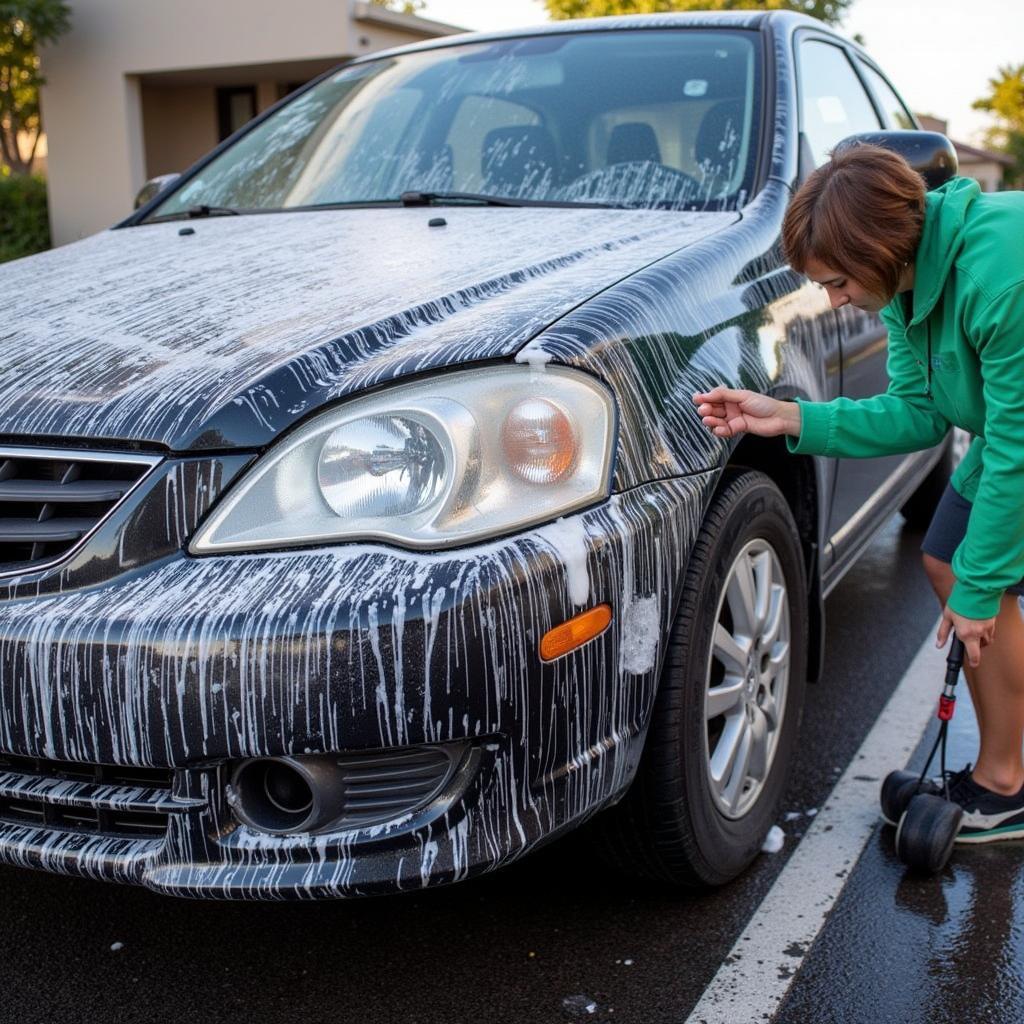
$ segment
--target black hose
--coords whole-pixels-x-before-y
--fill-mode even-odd
[[[942,718],[939,731],[918,781],[918,791],[920,792],[937,749],[940,749],[940,762],[945,800],[950,799],[946,762],[948,718]],[[964,654],[964,644],[953,631],[949,653],[947,659],[946,686],[951,692],[958,680]],[[956,698],[951,696],[951,701]]]

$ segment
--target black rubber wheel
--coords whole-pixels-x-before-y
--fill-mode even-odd
[[[934,794],[918,794],[912,798],[899,822],[895,842],[897,856],[907,866],[926,873],[936,873],[944,867],[950,858],[963,814],[963,808]]]
[[[944,491],[951,477],[955,464],[955,450],[952,430],[945,441],[942,456],[917,488],[900,508],[901,513],[908,525],[915,529],[925,530],[929,525]]]
[[[883,817],[892,825],[896,825],[913,797],[918,794],[920,774],[902,770],[889,772],[883,782],[880,793],[880,804]],[[930,781],[926,779],[921,789],[927,792],[930,788]]]
[[[619,803],[597,819],[604,857],[619,869],[675,886],[702,889],[720,885],[736,877],[753,861],[778,813],[802,713],[807,659],[807,591],[801,541],[791,512],[779,488],[762,472],[726,468],[707,510],[686,570],[641,763],[631,788]],[[781,707],[771,702],[776,722],[766,742],[763,730],[750,743],[766,753],[756,761],[761,777],[732,774],[737,803],[731,816],[720,807],[722,793],[713,780],[709,753],[717,722],[707,696],[718,675],[711,647],[722,616],[732,616],[724,588],[749,551],[761,574],[750,577],[758,593],[770,577],[773,615],[764,614],[765,622],[779,622],[774,616],[784,616],[788,635],[788,672],[783,682],[782,670],[750,653],[765,675],[752,674],[743,691],[750,702],[769,701],[762,682],[775,670],[773,687],[785,698]],[[732,714],[747,714],[751,723],[770,719],[750,704]],[[780,638],[770,649],[779,653],[783,642]]]

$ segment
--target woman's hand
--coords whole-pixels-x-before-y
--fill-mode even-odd
[[[940,648],[944,646],[951,629],[955,629],[957,637],[963,642],[970,667],[975,667],[980,664],[981,657],[980,649],[994,641],[996,617],[980,620],[966,618],[958,614],[946,605],[943,610],[942,616],[937,635],[936,646]]]
[[[799,436],[801,427],[801,416],[799,406],[796,402],[781,401],[749,390],[731,389],[719,386],[706,393],[694,393],[692,397],[705,426],[719,437],[728,438],[744,432],[767,437],[785,434]]]

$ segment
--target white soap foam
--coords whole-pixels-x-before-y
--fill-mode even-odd
[[[784,831],[777,825],[773,825],[767,835],[762,846],[762,851],[771,854],[778,853],[783,848],[785,837]]]
[[[549,545],[565,566],[570,599],[574,604],[583,605],[589,601],[591,586],[587,564],[588,537],[585,525],[581,517],[559,519],[538,529],[537,533]]]
[[[644,597],[634,597],[626,607],[622,617],[622,645],[621,664],[624,671],[635,674],[640,674],[650,671],[655,665],[660,637],[660,616],[658,595]]]

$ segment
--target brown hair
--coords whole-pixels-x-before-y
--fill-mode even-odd
[[[830,161],[812,172],[789,203],[782,229],[783,250],[790,265],[802,274],[810,257],[848,274],[868,290],[889,300],[895,295],[904,265],[914,259],[923,228],[925,201],[925,181],[900,154],[880,146],[863,143],[850,143],[834,148]]]

